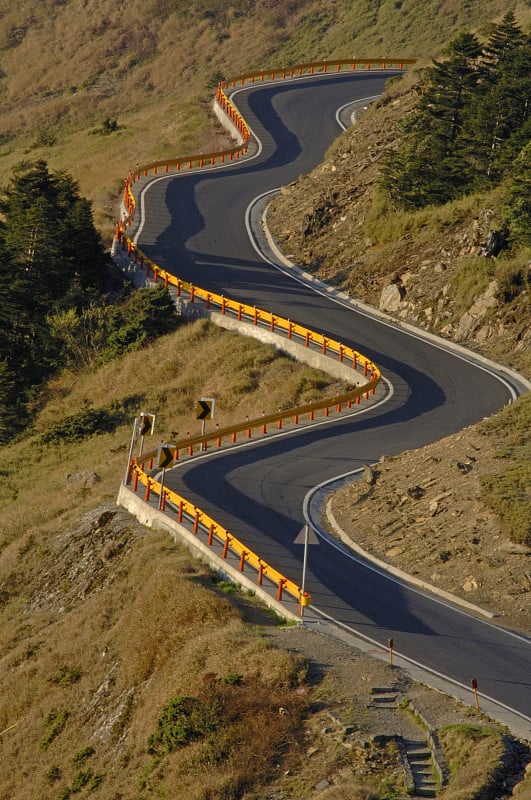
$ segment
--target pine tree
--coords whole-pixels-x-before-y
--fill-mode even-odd
[[[4,364],[4,395],[10,385],[14,393],[24,399],[29,388],[39,384],[57,365],[58,347],[50,333],[48,316],[52,311],[73,306],[81,307],[87,305],[94,294],[102,291],[109,262],[93,224],[88,202],[80,197],[75,182],[67,175],[50,173],[44,161],[31,164],[23,164],[16,168],[11,181],[0,197],[0,210],[3,220],[0,236],[1,257],[0,262],[0,359]]]
[[[452,40],[444,52],[449,58],[442,62],[434,61],[432,67],[426,70],[424,91],[416,112],[404,127],[404,142],[399,152],[388,156],[382,182],[390,197],[399,205],[409,208],[417,208],[432,204],[440,204],[459,196],[469,187],[473,179],[473,170],[460,139],[466,117],[466,112],[472,101],[478,78],[478,59],[481,53],[479,41],[472,34],[461,33]]]
[[[503,175],[506,167],[525,143],[525,138],[522,134],[528,120],[531,103],[531,79],[529,71],[529,62],[531,54],[531,41],[514,22],[514,16],[509,12],[499,26],[494,26],[490,39],[484,50],[483,80],[480,84],[480,93],[470,110],[464,132],[464,139],[473,157],[478,174],[476,185],[480,186],[486,180],[499,180]]]
[[[418,208],[430,204],[440,204],[473,190],[481,189],[502,179],[511,169],[512,163],[530,139],[531,79],[528,68],[531,52],[530,40],[515,23],[514,16],[509,13],[498,26],[493,26],[489,41],[483,51],[475,36],[465,32],[455,37],[443,52],[449,57],[426,70],[424,90],[416,111],[404,125],[404,136],[399,151],[387,155],[382,178],[383,186],[396,205],[408,208]]]
[[[420,103],[420,110],[425,113],[429,119],[432,133],[440,141],[446,156],[453,152],[453,147],[462,129],[465,110],[476,87],[478,79],[478,59],[481,53],[480,43],[473,34],[464,32],[457,35],[442,52],[450,57],[444,62],[433,61],[433,65],[428,71],[429,85]]]
[[[487,69],[493,70],[501,63],[502,63],[510,52],[515,49],[525,45],[529,39],[518,25],[513,11],[508,11],[503,18],[501,23],[492,25],[488,41],[483,51],[483,61]]]
[[[503,206],[504,214],[504,220],[509,229],[510,240],[515,244],[531,247],[531,228],[530,224],[531,216],[531,141],[529,141],[515,161],[513,176],[506,193]]]

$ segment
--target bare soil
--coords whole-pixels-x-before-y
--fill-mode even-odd
[[[494,435],[484,435],[473,426],[459,433],[415,451],[408,451],[392,458],[385,457],[358,481],[343,488],[332,498],[325,521],[330,532],[338,535],[337,525],[353,541],[369,554],[425,583],[494,614],[495,623],[527,633],[531,630],[531,548],[514,544],[503,534],[498,517],[483,505],[480,481],[482,475],[495,474],[504,467],[496,456],[498,443]]]

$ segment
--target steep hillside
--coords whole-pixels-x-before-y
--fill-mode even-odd
[[[399,676],[395,670],[322,635],[283,626],[184,552],[163,534],[149,533],[113,504],[128,452],[132,418],[142,406],[157,414],[157,428],[172,437],[189,428],[194,399],[214,393],[225,423],[244,417],[253,407],[300,400],[328,390],[326,379],[257,345],[196,322],[100,369],[64,370],[33,399],[34,427],[4,448],[0,470],[0,796],[6,800],[94,798],[121,800],[182,797],[188,800],[371,800],[404,794],[404,774],[394,743],[380,744],[377,734],[425,735],[406,708],[408,699],[435,727],[457,726],[445,734],[457,777],[442,797],[506,796],[522,777],[530,752],[472,710]],[[6,183],[13,164],[40,158],[72,174],[96,207],[98,224],[110,241],[122,177],[131,165],[155,157],[207,150],[226,143],[226,134],[211,121],[210,102],[218,78],[242,70],[333,55],[400,54],[429,60],[462,25],[482,27],[506,9],[504,0],[188,0],[135,0],[119,5],[108,0],[50,0],[15,4],[0,0],[0,166]],[[377,305],[389,284],[385,305],[400,317],[459,338],[528,371],[528,336],[516,301],[497,308],[479,298],[460,308],[454,282],[468,285],[472,296],[484,294],[454,266],[454,255],[470,257],[493,224],[497,197],[465,200],[442,218],[408,217],[399,235],[378,231],[378,215],[369,211],[381,146],[394,137],[394,122],[411,107],[413,76],[336,143],[326,164],[289,189],[271,213],[271,223],[286,252],[324,278]],[[526,554],[479,553],[478,534],[464,517],[465,543],[442,540],[423,562],[403,566],[470,597],[456,576],[474,579],[486,606],[493,598],[468,566],[470,552],[482,570],[495,565],[499,586],[509,585],[517,602],[505,619],[516,626],[528,625]],[[437,489],[412,478],[442,455],[426,451],[379,465],[372,502],[385,506],[391,497],[398,520],[386,526],[420,524]],[[463,476],[455,464],[455,480],[467,481],[467,497],[478,503],[478,461],[492,471],[508,464],[522,443],[502,430],[470,434],[443,455],[473,467]],[[372,708],[371,688],[395,682],[402,706],[389,714]],[[355,499],[348,488],[333,509],[348,535]],[[82,432],[93,411],[104,411],[109,430]],[[441,497],[430,524],[443,529],[451,511]],[[390,541],[381,556],[400,564],[400,542]],[[522,20],[530,15],[528,2],[515,4]],[[207,374],[193,366],[204,362],[217,366]],[[467,328],[465,312],[481,321]],[[530,772],[519,796],[529,791]]]
[[[110,234],[116,213],[112,198],[128,168],[147,159],[216,149],[226,135],[213,124],[209,109],[213,91],[219,78],[245,70],[333,56],[398,55],[427,58],[436,53],[451,34],[472,20],[479,28],[505,10],[504,0],[454,0],[422,2],[418,0],[351,0],[339,3],[334,0],[255,1],[250,0],[173,2],[161,0],[134,0],[120,7],[110,0],[11,4],[8,0],[0,0],[0,171],[5,174],[20,160],[44,158],[53,169],[66,169],[80,184],[83,194],[96,201],[98,223]],[[516,8],[529,15],[526,2],[519,0]]]
[[[512,276],[525,269],[529,256],[525,250],[515,254],[500,253],[498,258],[486,257],[483,252],[491,231],[501,228],[500,209],[502,191],[471,195],[442,206],[410,212],[391,212],[377,186],[385,152],[400,137],[400,123],[412,112],[418,97],[418,78],[414,72],[400,81],[392,82],[384,96],[360,116],[358,123],[339,137],[322,165],[284,190],[268,211],[268,223],[283,252],[317,277],[343,289],[352,296],[410,323],[444,336],[504,362],[531,377],[531,331],[529,327],[530,296],[527,290],[511,291]]]

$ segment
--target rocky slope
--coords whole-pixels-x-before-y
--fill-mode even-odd
[[[321,166],[285,189],[268,211],[268,223],[283,252],[318,278],[341,288],[353,296],[402,320],[432,331],[499,360],[527,374],[531,375],[529,263],[519,271],[528,290],[514,292],[511,271],[503,252],[496,258],[485,256],[501,224],[499,217],[499,192],[465,198],[441,208],[411,213],[397,213],[386,207],[377,185],[386,149],[396,146],[400,136],[400,124],[412,111],[419,92],[418,76],[412,73],[403,80],[390,85],[384,97],[362,112],[356,124],[338,138]]]
[[[467,198],[441,209],[400,215],[383,210],[377,184],[385,148],[395,146],[400,133],[400,121],[410,114],[420,89],[414,73],[389,86],[383,98],[364,111],[354,126],[339,137],[321,166],[285,189],[268,211],[268,224],[283,253],[310,273],[400,320],[438,334],[531,375],[530,289],[508,296],[503,291],[504,270],[508,269],[502,253],[498,258],[486,257],[486,247],[498,226],[496,194]],[[331,502],[326,523],[332,531],[339,529],[372,554],[431,585],[492,611],[500,623],[527,631],[531,630],[531,549],[512,545],[495,515],[485,507],[481,495],[481,476],[500,473],[509,465],[498,458],[504,444],[499,436],[483,434],[474,427],[432,445],[382,462],[370,473],[370,484],[363,480],[340,491]]]

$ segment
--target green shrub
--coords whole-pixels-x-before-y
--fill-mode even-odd
[[[56,444],[60,442],[74,442],[86,439],[95,434],[112,433],[124,420],[123,412],[119,412],[106,408],[84,410],[49,425],[47,430],[42,434],[40,439],[43,444]]]
[[[487,287],[494,274],[494,267],[490,260],[478,257],[462,259],[454,274],[452,281],[452,292],[461,311],[468,310],[473,303],[475,297],[483,292]]]
[[[61,687],[67,687],[77,682],[81,677],[82,673],[80,668],[75,666],[70,666],[63,664],[60,667],[57,673],[49,681]]]
[[[494,416],[481,424],[480,431],[487,434],[492,433],[497,437],[498,443],[497,458],[505,462],[504,467],[494,474],[484,476],[481,481],[483,502],[498,515],[502,528],[512,541],[531,546],[531,499],[529,491],[531,484],[531,444],[529,440],[529,431],[531,427],[531,394],[526,394]]]
[[[66,709],[61,711],[54,709],[47,716],[45,720],[46,732],[40,744],[41,749],[46,750],[50,745],[64,729],[67,723],[69,717],[69,713]]]
[[[513,542],[526,545],[531,547],[531,500],[529,496],[529,488],[531,484],[531,463],[526,462],[512,465],[500,475],[492,475],[484,476],[481,480],[482,496],[485,504],[495,512],[499,518],[501,526],[504,531]]]
[[[93,747],[89,746],[78,752],[73,758],[72,762],[74,766],[80,766],[85,763],[85,761],[93,755],[94,755],[95,751]]]
[[[524,291],[531,288],[531,275],[529,267],[527,263],[523,263],[519,260],[511,260],[509,261],[502,261],[496,269],[496,277],[499,286],[498,293],[498,297],[505,303],[509,303],[517,297]]]
[[[47,771],[45,776],[47,781],[51,784],[55,782],[60,779],[62,774],[59,766],[54,764]]]
[[[70,789],[71,793],[76,793],[80,792],[83,788],[89,784],[94,775],[93,771],[90,768],[85,770],[81,770],[75,777],[73,781]]]
[[[122,306],[114,308],[108,318],[106,343],[102,351],[102,356],[105,361],[121,356],[128,350],[135,349],[143,345],[147,341],[175,330],[182,321],[177,314],[174,303],[168,291],[161,283],[155,287],[140,289],[131,294]]]
[[[195,697],[181,696],[171,702],[164,710],[158,721],[157,731],[148,738],[148,752],[154,755],[166,752],[170,753],[196,739],[204,736],[216,730],[221,722],[219,703],[211,700],[206,702]]]
[[[243,682],[243,675],[240,673],[233,673],[235,674],[230,674],[226,676],[223,680],[224,683],[230,685],[241,685]]]

